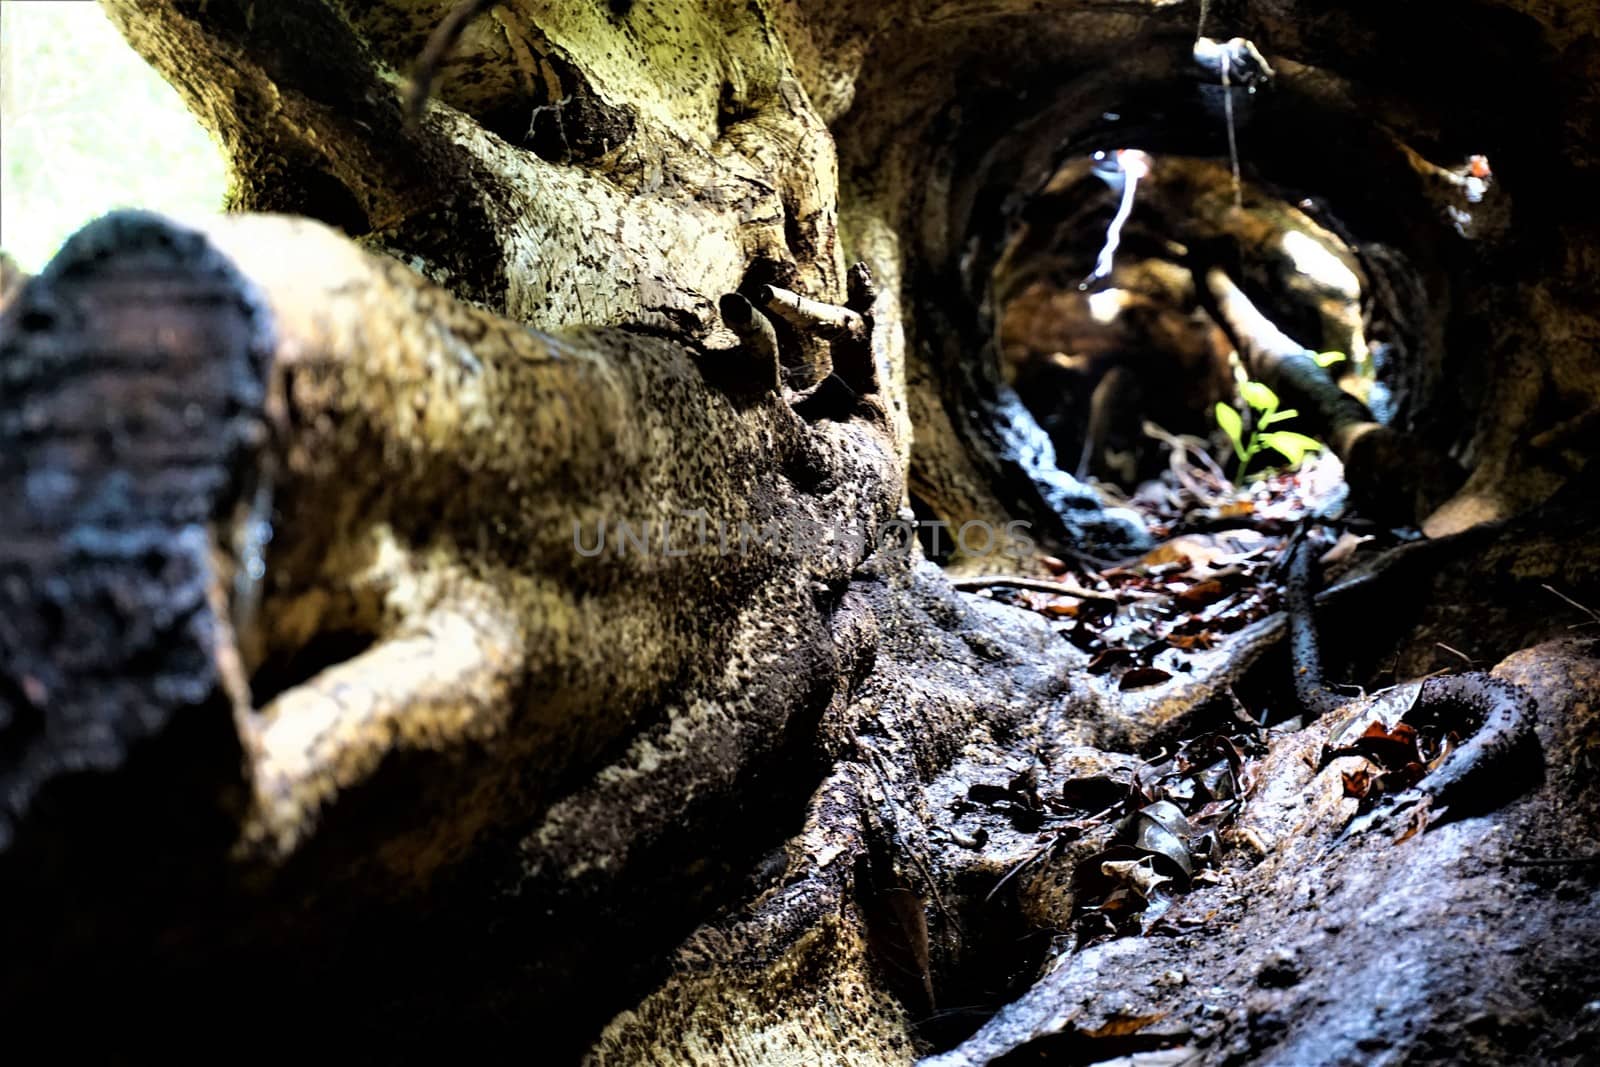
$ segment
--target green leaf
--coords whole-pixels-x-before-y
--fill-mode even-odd
[[[1329,351],[1314,354],[1313,358],[1320,367],[1326,368],[1343,361],[1348,358],[1345,353],[1334,351]]]
[[[1274,431],[1260,435],[1261,444],[1280,453],[1292,465],[1298,465],[1309,453],[1321,450],[1322,444],[1314,438],[1290,431]]]
[[[1217,402],[1215,409],[1215,414],[1218,425],[1228,437],[1236,454],[1243,459],[1243,447],[1242,434],[1243,428],[1241,415],[1232,407],[1222,402]]]
[[[1298,416],[1298,409],[1290,409],[1283,411],[1276,411],[1263,415],[1259,420],[1259,427],[1263,428]]]
[[[1240,384],[1239,391],[1242,398],[1255,410],[1265,412],[1272,412],[1278,407],[1279,399],[1271,389],[1262,383],[1252,380],[1248,380]]]

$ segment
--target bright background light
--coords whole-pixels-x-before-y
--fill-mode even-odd
[[[98,4],[81,0],[0,1],[0,245],[27,273],[37,272],[68,236],[87,222],[113,208],[133,206],[182,215],[221,209],[227,177],[221,151],[191,116],[174,90],[127,46]]]

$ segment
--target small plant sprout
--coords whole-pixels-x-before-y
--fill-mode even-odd
[[[1321,443],[1312,437],[1292,431],[1269,429],[1275,425],[1297,416],[1297,410],[1278,410],[1280,402],[1276,394],[1260,381],[1246,380],[1239,385],[1239,393],[1253,412],[1251,432],[1246,438],[1242,416],[1236,409],[1221,401],[1216,405],[1215,414],[1219,426],[1228,437],[1239,463],[1235,481],[1242,484],[1245,473],[1251,462],[1261,451],[1269,449],[1283,456],[1291,468],[1298,466],[1309,453],[1322,449]]]

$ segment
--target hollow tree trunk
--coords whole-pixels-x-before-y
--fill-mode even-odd
[[[1591,496],[1555,477],[1495,497],[1497,514],[1548,496],[1542,510],[1446,541],[1327,595],[1326,610],[1370,596],[1453,597],[1391,643],[1416,658],[1486,599],[1505,609],[1503,625],[1467,651],[1526,692],[1550,773],[1490,762],[1497,810],[1412,837],[1338,835],[1353,803],[1316,755],[1340,722],[1270,736],[1212,882],[1188,885],[1162,936],[1070,945],[1090,862],[1118,831],[1108,823],[1060,833],[972,797],[1064,798],[1086,782],[1134,788],[1145,756],[1209,726],[1252,665],[1271,665],[1283,618],[1261,619],[1159,687],[1121,694],[1038,614],[958,592],[901,539],[911,497],[948,521],[1037,519],[1046,538],[1142,547],[1145,531],[1094,504],[1037,443],[1037,427],[982,362],[981,281],[998,250],[999,195],[1051,170],[1051,122],[1080,136],[1097,88],[1128,77],[1167,89],[1189,54],[1190,26],[1165,4],[979,4],[503,3],[469,24],[419,123],[405,121],[405,71],[451,6],[442,0],[106,0],[129,42],[170,78],[231,156],[235,217],[186,225],[134,212],[95,222],[0,311],[1,707],[4,877],[23,903],[5,916],[5,995],[22,1019],[49,1020],[91,1002],[123,1021],[181,1002],[194,1024],[263,1034],[260,1053],[333,1023],[362,1055],[412,1059],[449,1032],[456,1051],[613,1063],[980,1063],[1044,1041],[1087,1059],[1129,1048],[1192,1047],[1207,1059],[1350,1057],[1434,1025],[1434,1049],[1503,1056],[1527,1044],[1510,1017],[1526,1010],[1547,1052],[1577,1038],[1519,991],[1526,976],[1576,1004],[1592,997],[1572,963],[1597,943],[1583,891],[1539,899],[1515,863],[1582,853],[1586,833],[1554,813],[1593,810],[1594,650],[1532,601],[1540,582],[1595,590]],[[1258,16],[1305,58],[1358,56],[1359,25],[1283,5]],[[1349,119],[1360,108],[1349,84],[1271,56],[1293,101]],[[1489,464],[1513,471],[1535,396],[1473,428]],[[1565,236],[1568,261],[1519,307],[1566,300],[1595,228]],[[1357,921],[1406,894],[1462,924],[1403,918],[1405,937]],[[1563,411],[1595,393],[1580,355],[1550,368]],[[1484,374],[1511,382],[1524,356],[1504,351]],[[990,94],[1004,104],[1005,140],[977,107]],[[1363,713],[1405,704],[1406,690],[1354,704]],[[1057,84],[1069,58],[1087,81]]]

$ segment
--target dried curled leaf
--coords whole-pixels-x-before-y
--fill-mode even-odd
[[[1141,666],[1132,668],[1123,674],[1119,682],[1119,690],[1123,691],[1163,684],[1172,678],[1172,673],[1155,667]]]

